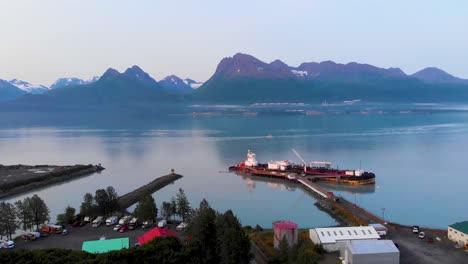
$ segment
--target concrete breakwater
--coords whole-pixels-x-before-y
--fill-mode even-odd
[[[44,165],[28,166],[30,165],[16,165],[6,166],[0,165],[0,199],[9,197],[52,185],[95,173],[106,169],[100,165],[90,165],[74,165],[66,166]]]
[[[162,176],[139,188],[133,191],[119,197],[118,200],[120,205],[122,209],[125,209],[136,203],[141,199],[144,194],[149,193],[153,193],[162,188],[166,186],[183,177],[182,175],[173,173],[163,176]]]

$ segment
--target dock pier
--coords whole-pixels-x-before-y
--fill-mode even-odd
[[[164,176],[159,177],[147,184],[126,194],[119,197],[118,201],[122,209],[126,209],[132,205],[138,202],[145,194],[149,193],[153,193],[157,191],[179,179],[184,176],[177,174],[172,171],[172,173]]]

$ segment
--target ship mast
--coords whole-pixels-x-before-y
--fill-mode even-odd
[[[293,147],[292,150],[299,159],[303,162],[304,166],[304,172],[306,172],[306,169],[307,163]]]

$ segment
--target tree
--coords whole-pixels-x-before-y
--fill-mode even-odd
[[[24,199],[24,201],[19,200],[15,202],[17,217],[19,221],[20,227],[21,229],[26,230],[32,230],[33,225],[32,222],[32,218],[31,211],[27,209],[27,204],[29,204],[29,202],[30,198],[28,197]]]
[[[173,220],[175,221],[175,217],[177,214],[177,202],[175,198],[173,197],[172,197],[170,202],[171,206],[171,215],[173,216]]]
[[[1,202],[0,205],[0,236],[5,236],[9,239],[12,239],[12,236],[18,228],[19,226],[17,221],[16,220],[16,214],[17,216],[16,210],[13,204],[5,202]]]
[[[195,210],[190,222],[188,226],[188,233],[192,238],[192,242],[203,252],[203,256],[204,263],[220,263],[217,248],[218,244],[216,232],[216,213],[204,198],[200,203],[198,210]]]
[[[106,216],[109,212],[109,197],[105,189],[99,189],[97,190],[96,190],[94,198],[96,205],[96,210],[98,214]]]
[[[109,213],[112,213],[117,211],[120,210],[120,206],[118,200],[119,197],[117,193],[113,187],[112,186],[108,186],[106,189],[109,201],[108,208],[109,206]]]
[[[80,214],[83,215],[93,215],[95,210],[94,209],[94,199],[91,193],[86,193],[84,196],[83,201],[80,207]]]
[[[172,211],[171,203],[166,201],[165,200],[162,204],[161,211],[161,216],[165,219],[167,220],[172,215],[171,211]]]
[[[185,193],[182,188],[180,188],[178,194],[176,195],[177,199],[177,214],[183,219],[181,220],[185,222],[185,221],[190,211],[190,205]]]
[[[31,197],[29,201],[24,200],[26,201],[22,202],[25,203],[32,217],[32,222],[35,226],[36,224],[36,229],[38,229],[40,224],[42,224],[45,222],[50,220],[50,211],[45,203],[39,196],[35,195]]]
[[[279,263],[289,263],[291,259],[290,257],[291,255],[291,250],[288,242],[285,235],[280,241],[278,247],[279,253],[278,257]]]
[[[218,254],[221,260],[221,263],[228,264],[246,264],[250,263],[252,257],[250,253],[250,241],[238,219],[230,209],[223,214],[218,215],[216,222],[216,230],[218,246]]]
[[[76,209],[72,207],[68,206],[65,209],[65,219],[66,223],[70,224],[71,223],[75,220]]]
[[[151,194],[147,193],[142,198],[137,205],[134,212],[134,215],[141,220],[145,221],[148,220],[152,220],[157,216],[158,210],[155,202],[153,196],[152,198]]]
[[[293,254],[294,258],[295,256],[294,263],[301,264],[313,264],[318,263],[321,257],[318,253],[314,251],[314,248],[312,248],[304,243],[300,243],[295,246],[295,254]]]
[[[64,224],[66,223],[71,224],[75,219],[75,212],[76,212],[75,208],[68,206],[65,208],[65,212],[62,214],[57,215],[57,222],[60,223]]]

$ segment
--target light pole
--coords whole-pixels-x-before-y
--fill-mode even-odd
[[[382,219],[385,224],[385,209],[387,208],[381,208],[382,212]]]

